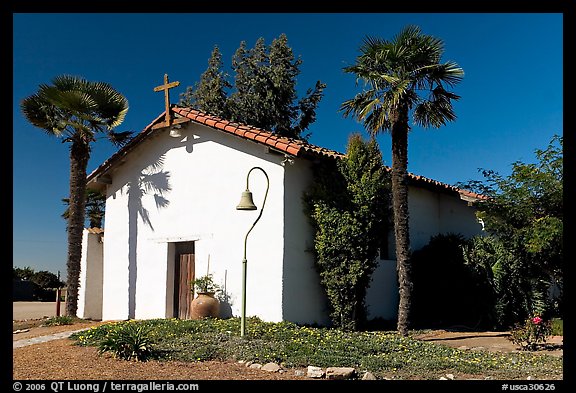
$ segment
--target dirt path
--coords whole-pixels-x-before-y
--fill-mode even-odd
[[[18,320],[38,319],[48,317],[52,317],[56,316],[56,302],[33,302],[20,301],[16,302],[13,302],[13,320]],[[61,311],[64,312],[64,304],[61,304]]]
[[[435,330],[414,337],[420,340],[432,342],[460,349],[469,350],[485,350],[493,352],[519,352],[518,347],[508,339],[510,333],[506,332],[454,332],[442,330]],[[546,354],[559,357],[563,356],[563,336],[552,336],[547,341],[549,349],[545,352]]]
[[[16,328],[15,331],[22,330],[18,333],[13,333],[13,341],[21,340],[64,332],[68,331],[81,329],[88,328],[99,325],[105,322],[83,320],[82,322],[74,323],[73,325],[51,326],[37,326],[26,328]],[[30,325],[37,325],[41,324],[43,320],[33,320],[35,321],[30,321]],[[22,324],[25,326],[27,324]],[[13,322],[13,326],[15,325]]]

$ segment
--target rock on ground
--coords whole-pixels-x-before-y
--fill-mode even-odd
[[[249,367],[249,368],[254,369],[261,369],[262,367],[262,365],[258,363],[252,363]]]
[[[350,367],[328,367],[326,370],[326,378],[335,380],[336,379],[340,380],[341,379],[347,379],[352,378],[355,373],[355,369]]]
[[[367,372],[363,375],[362,380],[377,380],[377,379],[371,372]]]
[[[261,367],[262,370],[270,372],[278,372],[282,369],[281,368],[278,364],[271,362],[267,363]]]
[[[307,377],[314,378],[323,378],[325,374],[325,373],[322,369],[322,368],[314,366],[308,366],[307,371]]]

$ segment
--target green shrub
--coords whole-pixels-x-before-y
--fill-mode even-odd
[[[99,344],[99,353],[109,352],[112,353],[113,357],[128,360],[144,361],[153,354],[152,341],[150,335],[150,330],[145,326],[140,324],[127,322],[111,330]]]
[[[43,326],[57,326],[68,325],[72,325],[77,318],[76,318],[69,316],[58,316],[56,317],[52,317],[46,320],[42,325]]]
[[[531,315],[549,315],[550,304],[553,300],[546,295],[550,284],[532,274],[526,265],[526,261],[518,257],[505,246],[503,242],[492,236],[476,236],[463,245],[463,253],[465,264],[474,271],[479,279],[488,289],[485,299],[490,308],[489,315],[495,328],[506,329],[516,324],[522,323]]]
[[[464,325],[470,328],[481,328],[491,327],[492,295],[486,281],[474,270],[464,263],[462,247],[467,242],[461,235],[448,233],[431,237],[428,244],[419,250],[415,251],[412,256],[412,278],[414,287],[412,297],[412,318],[414,327],[425,328],[447,327],[457,325]]]
[[[365,301],[366,291],[370,284],[372,274],[378,265],[377,253],[384,248],[383,241],[387,237],[389,218],[389,176],[382,162],[382,158],[377,142],[373,139],[366,142],[357,133],[349,138],[346,157],[337,162],[329,161],[318,163],[314,168],[314,183],[304,196],[306,212],[314,229],[314,247],[315,265],[319,275],[321,285],[326,293],[329,304],[330,317],[334,326],[348,330],[358,330],[365,322],[367,315]]]

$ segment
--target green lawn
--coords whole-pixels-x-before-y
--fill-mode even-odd
[[[200,321],[169,319],[162,319],[109,323],[75,334],[71,337],[79,345],[97,345],[112,332],[121,330],[128,325],[136,325],[145,327],[154,349],[155,356],[163,359],[187,361],[222,360],[250,360],[262,363],[269,362],[281,363],[286,367],[302,367],[313,365],[321,367],[336,366],[354,367],[359,371],[372,371],[377,377],[427,379],[437,379],[445,373],[460,375],[490,377],[494,379],[524,379],[528,376],[541,379],[562,379],[562,359],[539,353],[516,353],[504,354],[481,351],[462,350],[409,338],[403,338],[391,331],[357,332],[344,332],[336,329],[303,327],[288,322],[268,323],[250,317],[247,322],[247,337],[243,339],[239,335],[241,321],[237,318],[223,320],[219,319]]]
[[[552,335],[556,335],[563,336],[563,319],[555,318],[553,319],[552,320]]]

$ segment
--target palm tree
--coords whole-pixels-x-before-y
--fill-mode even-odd
[[[415,26],[407,26],[391,41],[366,36],[354,65],[344,68],[345,72],[354,73],[358,80],[363,80],[365,84],[364,90],[353,98],[344,102],[341,107],[345,117],[352,116],[362,123],[372,135],[387,131],[391,133],[392,141],[392,192],[398,280],[399,284],[398,332],[405,337],[408,332],[412,286],[410,257],[409,253],[408,196],[407,179],[409,115],[417,126],[437,128],[456,118],[451,102],[460,97],[446,90],[461,81],[464,72],[456,63],[451,61],[440,63],[444,48],[443,41],[434,37],[422,34],[420,28]]]
[[[106,197],[99,192],[91,189],[86,189],[85,214],[85,218],[89,220],[89,228],[102,228],[102,222],[105,212]],[[65,219],[68,220],[70,213],[69,203],[71,199],[67,198],[62,198],[62,202],[67,206],[66,209],[61,216]]]
[[[127,141],[131,132],[114,132],[114,128],[122,123],[128,110],[127,99],[105,82],[91,82],[79,77],[63,75],[53,79],[53,85],[40,84],[38,92],[24,99],[21,103],[21,110],[31,124],[42,129],[48,134],[70,144],[70,178],[69,215],[67,228],[68,236],[67,279],[67,296],[66,315],[76,316],[81,254],[81,245],[85,214],[86,186],[86,171],[91,149],[90,144],[96,140],[96,133],[102,133],[116,145],[121,145]]]

